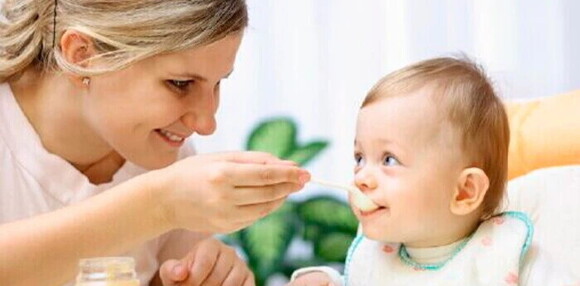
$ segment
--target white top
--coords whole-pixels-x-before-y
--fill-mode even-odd
[[[61,208],[84,200],[145,172],[145,170],[127,161],[108,184],[94,185],[80,172],[59,156],[49,153],[43,146],[39,137],[19,106],[8,84],[0,84],[0,224],[27,218]],[[158,257],[164,257],[162,250],[169,239],[183,239],[184,235],[197,240],[203,236],[183,231],[175,231],[150,241],[126,254],[118,254],[124,256],[133,256],[136,261],[136,268],[142,285],[147,285],[159,267]],[[195,154],[192,144],[185,144],[180,153],[180,158]]]

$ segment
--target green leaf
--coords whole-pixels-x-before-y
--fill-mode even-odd
[[[253,130],[248,140],[246,148],[248,150],[268,152],[280,158],[284,157],[294,149],[296,142],[296,124],[291,119],[285,118],[279,118],[266,121],[262,123]]]
[[[231,246],[234,246],[239,244],[240,236],[240,231],[224,235],[219,237],[220,240],[224,243]]]
[[[303,232],[303,239],[307,241],[313,241],[318,240],[319,237],[323,231],[322,228],[318,225],[314,224],[310,224],[304,223]]]
[[[344,262],[346,258],[349,247],[351,243],[355,236],[351,234],[347,233],[337,232],[329,233],[325,235],[319,240],[315,242],[314,251],[315,255],[320,258],[328,262]]]
[[[298,146],[287,156],[283,159],[291,160],[296,162],[300,165],[304,165],[307,163],[323,150],[327,147],[328,143],[327,141],[315,141],[303,146]]]
[[[295,217],[294,210],[295,206],[290,202],[286,202],[281,208],[268,216],[258,221],[251,226],[245,229],[240,232],[240,239],[241,245],[248,258],[250,265],[254,271],[258,284],[263,283],[271,274],[281,270],[281,263],[290,244],[290,243],[296,232]]]
[[[356,234],[358,222],[347,203],[344,202],[332,197],[326,196],[317,196],[303,202],[298,205],[297,214],[306,224],[315,224],[327,229],[333,229],[348,233]]]

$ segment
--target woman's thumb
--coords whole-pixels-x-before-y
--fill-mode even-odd
[[[162,281],[165,286],[169,286],[176,285],[176,282],[181,282],[187,279],[188,275],[188,271],[182,261],[171,259],[173,260],[168,260],[163,263],[160,269],[160,277]]]

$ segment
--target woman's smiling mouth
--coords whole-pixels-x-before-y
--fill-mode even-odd
[[[180,147],[183,143],[185,141],[186,137],[163,129],[155,129],[155,132],[167,143],[171,146],[174,147]]]

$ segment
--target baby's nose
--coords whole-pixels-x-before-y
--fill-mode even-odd
[[[355,184],[361,191],[366,193],[371,191],[377,187],[377,182],[375,176],[371,173],[367,171],[363,170],[360,170],[355,176]]]

